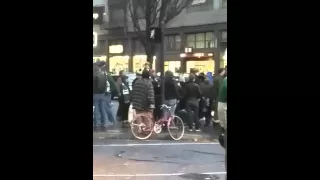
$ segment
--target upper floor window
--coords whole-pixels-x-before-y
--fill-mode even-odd
[[[180,50],[181,42],[181,40],[180,35],[169,35],[171,36],[166,36],[165,38],[166,50]]]
[[[144,53],[145,51],[145,50],[140,40],[138,39],[137,39],[132,42],[134,42],[133,46],[134,44],[134,52],[137,53]]]
[[[227,31],[226,30],[221,32],[222,36],[222,42],[227,42]]]
[[[221,0],[221,8],[227,8],[227,0]]]
[[[109,14],[110,21],[115,22],[119,21],[123,22],[124,20],[124,11],[123,7],[118,7],[114,5],[115,6],[110,6],[109,8],[110,16]]]
[[[188,34],[187,37],[187,47],[200,48],[212,48],[216,47],[216,43],[217,43],[216,37],[215,37],[213,32],[206,32],[206,33]]]

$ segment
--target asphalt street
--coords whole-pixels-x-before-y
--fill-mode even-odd
[[[93,180],[151,180],[149,179],[157,180],[218,180],[216,179],[225,180],[224,150],[218,143],[202,143],[186,141],[173,141],[151,140],[147,141],[125,140],[93,140]]]

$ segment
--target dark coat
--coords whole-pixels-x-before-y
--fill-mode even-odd
[[[134,83],[132,87],[132,103],[133,109],[135,109],[143,111],[149,110],[150,106],[151,105],[155,106],[154,88],[151,79],[142,78],[138,78]]]

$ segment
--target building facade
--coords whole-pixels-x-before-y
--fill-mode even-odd
[[[227,45],[227,0],[194,0],[191,4],[170,22],[165,26],[165,54],[164,59],[165,71],[170,70],[174,72],[190,72],[190,68],[195,68],[202,72],[213,72],[221,67],[225,67],[227,61],[223,58]],[[94,50],[94,56],[104,56],[107,61],[108,67],[110,71],[117,73],[121,70],[136,72],[142,70],[146,62],[146,57],[144,49],[134,31],[124,5],[125,0],[107,0],[105,3],[105,15],[103,25],[93,31],[104,31],[98,35],[98,45]],[[153,68],[158,67],[159,62],[155,53],[154,58]]]

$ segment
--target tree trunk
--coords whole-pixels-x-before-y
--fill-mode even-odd
[[[147,61],[149,64],[149,66],[150,70],[153,66],[152,67],[153,63],[153,55],[154,57],[153,53],[148,52],[150,53],[148,53],[147,51]]]

